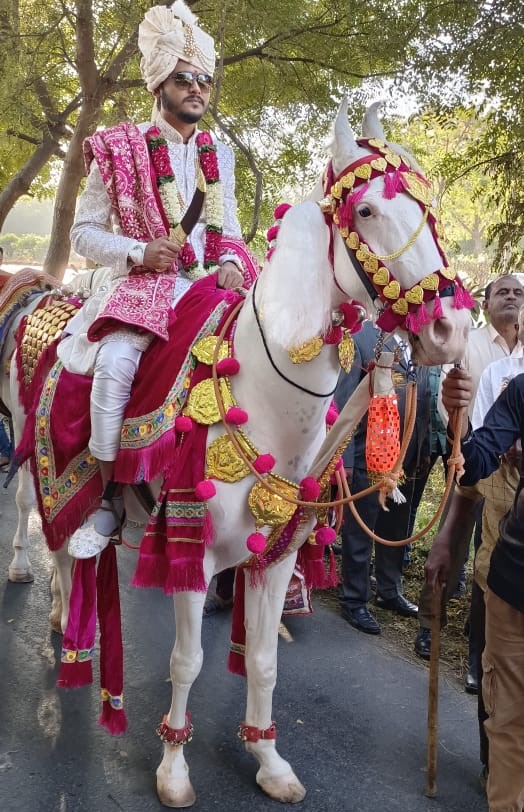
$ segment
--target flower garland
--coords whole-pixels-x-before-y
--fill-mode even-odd
[[[217,156],[217,148],[208,132],[198,132],[196,139],[199,166],[197,171],[201,172],[205,181],[205,219],[206,223],[205,234],[204,259],[203,264],[199,263],[191,244],[186,238],[179,254],[179,261],[188,278],[195,281],[217,271],[219,267],[220,248],[223,229],[223,200]],[[167,142],[157,126],[153,126],[146,132],[146,139],[154,170],[160,198],[170,229],[170,238],[182,219],[184,207],[184,202],[178,188],[171,164]]]

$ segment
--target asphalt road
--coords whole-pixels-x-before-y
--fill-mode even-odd
[[[160,760],[161,745],[153,731],[169,704],[168,662],[174,635],[172,601],[161,593],[130,588],[135,552],[121,549],[119,555],[126,662],[125,692],[129,729],[123,737],[112,737],[96,724],[99,710],[97,684],[73,691],[55,689],[61,639],[48,628],[50,564],[38,531],[38,518],[31,521],[35,582],[30,585],[8,584],[7,573],[15,524],[14,484],[0,494],[1,525],[0,568],[1,616],[0,639],[0,812],[156,812],[163,809],[156,797],[154,772]],[[486,812],[486,803],[478,785],[479,770],[475,699],[466,695],[455,682],[441,679],[437,798],[425,798],[427,668],[422,664],[402,658],[380,638],[371,638],[352,629],[335,611],[316,604],[313,617],[286,619],[290,638],[279,643],[279,676],[273,709],[279,732],[279,752],[290,761],[309,794],[296,808],[305,812]],[[196,735],[185,751],[197,797],[194,810],[250,812],[282,808],[262,794],[255,784],[256,764],[235,735],[244,712],[245,680],[226,671],[229,617],[217,616],[204,620],[204,667],[189,698]]]

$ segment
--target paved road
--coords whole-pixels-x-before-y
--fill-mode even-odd
[[[2,542],[0,549],[1,624],[0,629],[0,811],[9,812],[155,812],[162,809],[154,793],[154,771],[160,759],[160,744],[153,730],[169,703],[168,664],[174,631],[171,600],[156,592],[129,588],[134,552],[120,550],[123,616],[126,645],[126,703],[130,730],[116,739],[97,726],[98,700],[96,686],[69,691],[55,689],[61,640],[47,626],[49,561],[39,539],[37,518],[32,523],[36,580],[33,585],[11,585],[6,580],[14,522],[14,485],[0,495]],[[396,654],[379,638],[370,638],[351,629],[333,610],[317,605],[313,617],[287,619],[292,642],[280,641],[278,686],[275,695],[275,715],[279,728],[279,750],[291,763],[309,792],[297,809],[307,812],[484,812],[487,806],[479,790],[475,701],[453,683],[442,684],[439,741],[438,797],[432,801],[424,797],[427,669]],[[244,712],[245,682],[225,669],[229,627],[228,617],[218,616],[204,621],[205,666],[193,689],[190,702],[196,735],[186,750],[198,799],[194,809],[248,812],[279,809],[255,786],[255,764],[234,734]]]

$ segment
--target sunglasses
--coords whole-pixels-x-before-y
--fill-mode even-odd
[[[176,85],[186,85],[190,87],[196,81],[201,90],[210,91],[213,86],[213,77],[208,74],[202,73],[194,73],[190,71],[180,71],[173,74],[169,77]]]

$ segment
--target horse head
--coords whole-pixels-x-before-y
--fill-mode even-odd
[[[369,304],[372,300],[380,305],[376,324],[386,332],[403,331],[409,336],[413,362],[427,365],[458,361],[463,357],[470,319],[468,310],[474,303],[457,276],[449,267],[439,241],[439,232],[429,184],[414,159],[398,146],[387,143],[377,115],[378,103],[369,108],[363,121],[363,138],[357,140],[349,127],[345,100],[335,120],[331,160],[310,199],[316,199],[324,217],[327,235],[323,238],[331,265],[334,305],[355,296]]]

